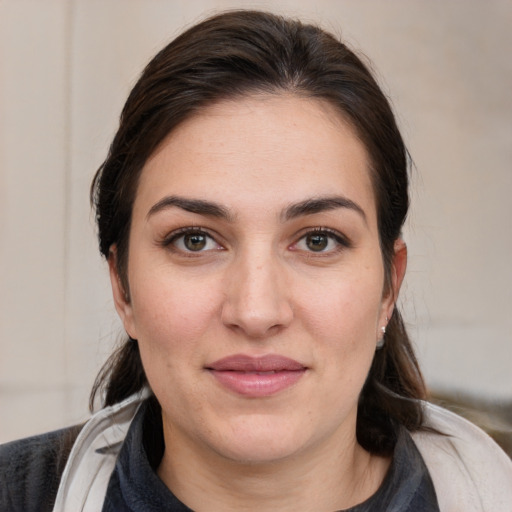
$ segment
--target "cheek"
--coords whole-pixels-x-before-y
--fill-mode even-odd
[[[196,289],[173,280],[167,282],[160,277],[157,281],[147,279],[133,293],[134,318],[137,327],[139,346],[142,361],[150,386],[166,409],[176,415],[186,414],[192,408],[200,406],[202,390],[198,386],[196,379],[191,379],[190,374],[203,367],[205,352],[204,341],[206,333],[211,332],[215,315],[215,301],[211,293],[199,293]]]
[[[147,273],[136,281],[132,287],[132,303],[134,320],[139,338],[139,342],[143,345],[149,345],[152,350],[173,352],[177,350],[192,349],[194,344],[211,325],[217,313],[219,296],[213,283],[203,281],[199,284],[193,280],[182,280],[178,274],[156,272]]]
[[[324,282],[317,282],[315,287],[309,287],[308,293],[301,294],[306,300],[301,301],[301,316],[307,320],[310,330],[345,341],[342,345],[348,346],[352,343],[360,343],[369,336],[373,340],[376,324],[380,313],[382,293],[379,276],[373,276],[368,273],[359,277],[355,273],[334,275]]]

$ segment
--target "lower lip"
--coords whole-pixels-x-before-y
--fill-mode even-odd
[[[216,378],[219,383],[229,390],[246,397],[259,398],[273,395],[290,387],[297,383],[304,374],[306,369],[290,371],[285,370],[272,373],[264,373],[233,371],[222,371],[210,370],[211,374]]]

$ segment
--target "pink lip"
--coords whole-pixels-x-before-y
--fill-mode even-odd
[[[296,361],[279,355],[271,354],[260,357],[253,357],[242,354],[238,354],[218,360],[206,367],[220,384],[234,392],[249,397],[255,398],[269,396],[279,392],[293,385],[305,374],[307,367]]]

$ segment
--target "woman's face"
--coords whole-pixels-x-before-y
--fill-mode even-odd
[[[148,160],[142,172],[133,209],[128,262],[129,302],[125,299],[115,272],[115,256],[111,257],[112,280],[117,307],[129,335],[138,340],[143,363],[150,385],[162,407],[166,443],[188,446],[200,456],[220,456],[231,460],[254,462],[278,461],[314,450],[329,450],[354,441],[358,398],[372,360],[381,329],[392,310],[392,294],[383,293],[384,273],[377,228],[376,205],[370,180],[366,150],[347,123],[327,103],[286,95],[267,95],[219,103],[178,126]]]

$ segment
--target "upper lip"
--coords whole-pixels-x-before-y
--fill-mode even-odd
[[[262,372],[279,371],[295,371],[307,369],[304,365],[294,360],[287,357],[275,354],[270,354],[256,357],[243,354],[235,354],[218,360],[206,366],[207,369],[218,371]]]

